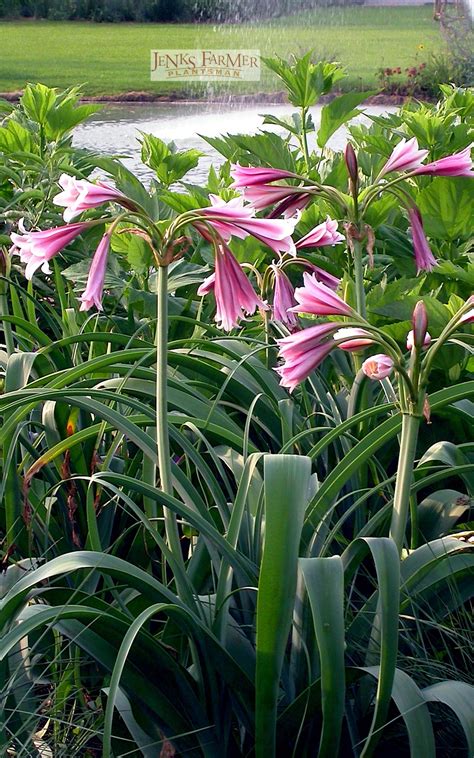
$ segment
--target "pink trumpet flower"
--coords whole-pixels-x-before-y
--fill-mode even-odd
[[[307,206],[311,198],[310,193],[303,193],[299,194],[293,194],[288,196],[272,210],[268,217],[269,218],[275,218],[281,215],[285,218],[290,218],[295,216]]]
[[[286,361],[283,365],[275,369],[281,378],[280,384],[291,391],[311,373],[335,347],[334,340],[328,339],[339,326],[334,323],[325,323],[308,328],[277,341],[279,348],[279,357]]]
[[[213,290],[216,302],[216,314],[215,319],[219,327],[229,332],[236,326],[245,313],[249,315],[253,314],[257,308],[267,308],[265,304],[257,295],[242,269],[230,250],[226,245],[220,245],[217,250],[215,262],[215,273],[206,279],[198,289],[198,295],[204,295]]]
[[[334,335],[334,340],[344,339],[344,342],[339,342],[338,347],[344,350],[351,351],[355,351],[360,350],[374,343],[370,337],[370,333],[365,330],[358,328],[352,328],[348,327],[339,329]]]
[[[306,271],[303,275],[304,286],[295,289],[295,298],[298,304],[291,309],[292,312],[301,313],[308,313],[320,316],[338,315],[345,316],[353,316],[354,312],[351,307],[344,302],[334,291],[321,282],[318,281],[315,274],[310,275]]]
[[[229,241],[232,236],[243,239],[250,235],[259,240],[271,248],[274,252],[295,254],[295,246],[291,237],[298,219],[260,219],[254,218],[255,210],[251,205],[244,206],[242,198],[235,198],[226,203],[219,196],[210,195],[212,206],[205,208],[199,209],[199,213],[203,215],[211,226],[216,230],[225,242]],[[208,234],[200,220],[193,224],[203,236],[208,238]]]
[[[337,231],[338,223],[337,221],[333,220],[328,216],[325,222],[318,225],[295,244],[296,248],[299,249],[307,247],[321,247],[327,245],[333,246],[344,241],[345,237]]]
[[[230,172],[234,180],[231,188],[240,188],[266,184],[273,181],[294,177],[294,174],[286,170],[262,167],[243,167],[238,164],[232,164]]]
[[[379,175],[379,178],[392,171],[406,171],[420,168],[429,151],[425,149],[419,149],[417,139],[414,137],[408,141],[404,138],[397,144],[392,153]]]
[[[407,335],[406,346],[407,350],[412,350],[415,345],[414,334],[414,330],[410,330]],[[425,349],[430,345],[431,341],[431,337],[429,333],[430,332],[426,332],[424,336],[423,341],[422,348]]]
[[[422,271],[431,271],[438,264],[431,250],[424,232],[422,217],[418,208],[414,206],[408,209],[408,212],[415,256],[415,260],[418,274]]]
[[[341,280],[333,275],[308,261],[306,261],[305,265],[309,270],[315,274],[317,280],[321,282],[334,291],[336,291],[341,284]]]
[[[258,211],[272,205],[279,203],[272,214],[273,219],[278,215],[282,215],[286,218],[293,216],[307,205],[311,197],[304,188],[278,185],[257,185],[244,189],[244,198]]]
[[[61,193],[57,194],[53,199],[54,204],[65,207],[63,215],[65,221],[69,222],[74,218],[84,211],[101,205],[108,202],[118,202],[130,207],[131,202],[120,192],[116,188],[101,181],[96,183],[92,183],[86,180],[79,180],[65,173],[59,178],[58,182],[63,189]]]
[[[19,228],[22,234],[12,233],[11,238],[14,244],[9,253],[20,256],[21,263],[26,263],[25,274],[27,279],[31,280],[38,267],[45,273],[50,274],[49,260],[53,257],[83,232],[90,227],[90,223],[85,222],[72,224],[41,231],[31,232],[24,229],[22,220],[19,221]]]
[[[93,257],[89,272],[86,288],[84,292],[81,296],[81,311],[88,311],[94,304],[98,310],[103,310],[102,301],[107,261],[110,245],[110,235],[105,233],[100,242]]]
[[[287,325],[290,330],[296,329],[298,323],[297,316],[292,312],[289,309],[297,303],[294,297],[294,288],[287,276],[278,266],[273,265],[274,279],[273,316],[275,320],[279,321]]]
[[[471,157],[471,147],[469,146],[460,152],[445,157],[424,165],[417,169],[414,174],[427,174],[432,176],[445,177],[474,177],[473,164]]]
[[[379,381],[387,377],[392,373],[394,365],[393,359],[384,354],[376,354],[365,360],[362,365],[362,371],[368,378]]]
[[[200,296],[204,296],[214,291],[215,284],[215,280],[216,276],[213,272],[211,275],[206,278],[198,288],[197,293]]]

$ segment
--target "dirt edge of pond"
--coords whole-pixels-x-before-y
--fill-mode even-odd
[[[144,91],[132,91],[120,94],[108,95],[86,96],[80,99],[82,103],[115,104],[125,103],[142,104],[164,103],[171,104],[199,103],[250,104],[288,104],[287,93],[282,91],[270,93],[263,92],[239,95],[219,95],[209,98],[192,98],[188,93],[176,91],[166,94],[157,94]],[[414,98],[427,100],[426,96],[414,94],[394,94],[378,93],[367,98],[363,103],[369,105],[382,105],[392,106],[401,105]],[[0,98],[12,102],[17,102],[22,95],[23,91],[0,93]],[[323,104],[329,102],[343,92],[339,92],[323,96],[318,100]]]

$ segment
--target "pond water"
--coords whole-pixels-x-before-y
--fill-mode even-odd
[[[227,133],[254,133],[261,128],[276,131],[282,131],[277,127],[263,125],[262,114],[269,113],[280,118],[290,115],[295,109],[290,105],[272,104],[266,103],[258,105],[195,103],[174,103],[130,104],[110,104],[75,129],[74,142],[75,146],[88,148],[104,154],[121,157],[125,165],[144,180],[151,176],[151,171],[140,162],[139,132],[152,133],[166,142],[174,141],[178,149],[198,148],[205,154],[196,168],[187,175],[187,180],[197,183],[205,181],[211,162],[218,163],[223,160],[199,135],[212,137]],[[342,127],[332,138],[329,144],[334,150],[344,147],[347,131]],[[365,114],[378,115],[396,110],[396,107],[378,106],[366,106]],[[311,111],[316,126],[320,120],[321,107],[316,106]],[[359,116],[355,121],[368,120],[365,116]]]

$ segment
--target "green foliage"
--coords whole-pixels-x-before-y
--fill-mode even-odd
[[[303,57],[295,59],[293,63],[289,63],[280,57],[263,59],[266,66],[276,74],[284,84],[288,94],[288,99],[292,105],[305,109],[316,104],[321,96],[328,93],[341,78],[345,75],[339,64],[322,61],[312,63],[312,53],[308,52]]]
[[[275,339],[287,333],[282,325],[257,313],[226,337],[213,325],[213,299],[197,297],[196,288],[213,268],[213,247],[188,224],[167,279],[169,330],[167,374],[157,364],[156,298],[160,280],[155,269],[160,246],[177,215],[209,205],[209,192],[234,198],[228,164],[210,171],[207,187],[189,185],[185,175],[200,157],[196,150],[180,152],[151,135],[143,135],[143,157],[157,175],[148,188],[120,164],[73,149],[69,131],[83,112],[76,109],[76,90],[61,94],[38,85],[6,117],[0,129],[1,210],[6,233],[21,214],[39,229],[62,223],[53,199],[62,171],[84,178],[98,165],[138,207],[133,220],[120,218],[114,226],[105,283],[104,312],[80,312],[77,295],[84,287],[91,257],[105,228],[117,218],[103,208],[86,211],[98,223],[52,262],[52,275],[38,274],[26,285],[16,258],[6,259],[0,283],[0,450],[0,525],[4,539],[0,586],[1,750],[34,755],[77,756],[172,753],[210,758],[279,755],[366,757],[390,752],[427,757],[472,749],[470,649],[472,582],[473,386],[469,325],[463,324],[433,361],[429,387],[429,424],[422,421],[407,485],[410,516],[402,530],[403,550],[388,534],[396,501],[401,432],[405,425],[396,379],[370,384],[358,369],[359,357],[335,350],[291,395],[278,383]],[[414,305],[423,299],[434,341],[472,292],[472,257],[466,212],[473,194],[468,179],[407,178],[402,192],[421,207],[428,239],[440,262],[432,272],[416,277],[406,215],[391,194],[370,198],[371,182],[401,136],[416,136],[434,159],[466,146],[472,134],[472,95],[446,86],[443,100],[435,106],[409,105],[396,114],[374,118],[371,127],[350,127],[359,165],[360,200],[376,241],[362,251],[363,282],[369,322],[404,350]],[[306,138],[315,128],[305,110],[340,74],[333,64],[313,64],[307,55],[300,63],[275,62],[300,110],[285,124],[287,134],[230,135],[207,140],[230,161],[282,168],[319,187],[298,222],[296,240],[331,214],[345,222],[354,210],[344,158],[326,146],[332,131],[353,117],[361,95],[338,97],[325,107],[313,152]],[[351,257],[342,245],[299,251],[286,270],[294,284],[300,284],[302,261],[342,278],[340,291],[350,302],[356,289]],[[163,492],[157,456],[157,377],[166,381],[172,491]],[[265,291],[273,255],[257,238],[231,242],[237,260],[253,265],[248,277]],[[170,550],[163,522],[175,518],[180,547]]]
[[[174,143],[167,145],[160,139],[150,134],[142,134],[142,151],[141,153],[142,161],[156,172],[157,177],[161,183],[167,186],[183,178],[186,173],[197,166],[199,158],[204,154],[195,149],[191,149],[177,153]]]

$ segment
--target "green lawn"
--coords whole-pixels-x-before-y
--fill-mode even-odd
[[[257,48],[265,55],[299,53],[312,48],[321,56],[341,61],[347,68],[349,76],[345,88],[373,86],[376,82],[377,69],[382,66],[409,66],[426,58],[427,52],[441,46],[441,39],[437,25],[432,21],[432,6],[369,8],[357,6],[348,8],[323,8],[312,13],[278,20],[266,25],[211,25],[97,24],[77,22],[5,22],[0,25],[1,40],[0,91],[20,90],[28,81],[41,81],[50,86],[64,87],[85,82],[84,92],[92,95],[142,91],[159,93],[178,89],[176,82],[151,82],[149,76],[150,50],[162,48]],[[273,77],[265,72],[259,85],[232,83],[233,92],[246,85],[246,90],[272,91],[278,88]]]

